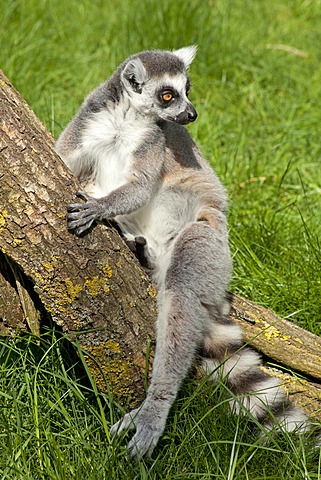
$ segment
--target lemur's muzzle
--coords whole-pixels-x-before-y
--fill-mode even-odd
[[[192,105],[193,104],[191,104],[187,106],[186,110],[178,114],[175,118],[175,122],[181,124],[181,125],[185,125],[195,121],[197,117],[198,116],[196,111]]]

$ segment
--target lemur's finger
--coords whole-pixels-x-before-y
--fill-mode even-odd
[[[92,225],[93,221],[89,222],[88,224],[78,228],[74,230],[74,233],[78,236],[82,235],[83,233],[89,229]]]
[[[78,209],[72,209],[68,211],[67,218],[70,219],[74,219],[90,217],[92,216],[96,218],[96,217],[98,213],[98,209],[96,205],[94,204],[84,204],[87,205],[86,208]]]
[[[68,229],[73,230],[78,229],[76,228],[82,227],[88,225],[86,228],[89,228],[92,223],[93,223],[94,219],[95,218],[89,217],[84,217],[86,218],[81,218],[76,220],[68,221],[67,223]]]
[[[93,199],[93,197],[92,197],[85,192],[79,191],[77,191],[76,194],[76,196],[83,199],[87,201],[89,201]]]
[[[86,203],[77,203],[75,204],[70,204],[67,206],[67,210],[68,212],[72,212],[81,210],[85,210],[88,209],[88,204]]]
[[[146,239],[144,237],[140,236],[136,237],[135,238],[135,242],[140,245],[145,246],[147,243]]]
[[[83,211],[78,211],[70,212],[68,213],[67,218],[68,221],[73,220],[75,220],[83,218],[87,218],[91,216],[91,212],[87,210],[81,210]]]
[[[88,204],[94,204],[93,198],[88,195],[84,192],[77,192],[76,195],[77,197],[81,198],[87,202],[81,203],[73,203],[68,205],[67,207],[67,211],[69,212],[77,210],[81,210],[88,209]]]

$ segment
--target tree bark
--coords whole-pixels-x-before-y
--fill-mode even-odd
[[[54,140],[0,70],[0,333],[10,333],[27,328],[37,335],[41,329],[41,325],[50,317],[71,337],[77,340],[85,351],[89,367],[100,389],[112,391],[120,401],[131,399],[132,404],[138,403],[144,396],[144,381],[149,370],[146,358],[146,349],[154,339],[154,324],[156,317],[156,291],[137,261],[114,229],[99,225],[81,239],[68,232],[65,219],[66,205],[71,202],[78,187],[77,182],[53,150]],[[321,339],[278,317],[269,310],[233,294],[231,317],[242,325],[246,341],[274,361],[309,376],[310,382],[293,375],[282,377],[286,388],[296,403],[302,404],[307,411],[321,419],[321,391],[319,382],[321,378]],[[282,376],[282,372],[269,369],[270,374]]]
[[[153,327],[156,316],[156,291],[123,241],[114,229],[100,225],[83,238],[78,238],[67,231],[65,218],[67,205],[72,200],[78,188],[76,181],[52,148],[55,141],[2,73],[0,77],[0,256],[1,272],[0,283],[1,305],[2,331],[8,331],[28,325],[31,331],[38,333],[40,329],[39,318],[49,316],[68,334],[79,341],[88,354],[88,361],[100,388],[107,389],[104,378],[108,380],[108,385],[120,399],[132,398],[133,403],[140,401],[144,396],[145,348],[153,336]]]
[[[278,316],[270,310],[241,297],[233,294],[231,317],[242,326],[244,339],[250,344],[264,355],[289,368],[313,378],[321,381],[321,338]]]

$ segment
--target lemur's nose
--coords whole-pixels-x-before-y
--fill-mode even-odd
[[[194,122],[198,116],[196,111],[192,104],[189,104],[186,110],[187,115],[188,119],[188,122]]]
[[[194,108],[193,111],[188,112],[188,117],[190,122],[194,122],[196,119],[198,115],[196,111],[195,110]]]
[[[187,107],[184,111],[180,113],[176,116],[174,121],[182,125],[187,125],[187,124],[195,121],[197,117],[197,113],[193,106],[190,104],[191,105],[187,105]]]

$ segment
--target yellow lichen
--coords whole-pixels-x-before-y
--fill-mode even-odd
[[[120,359],[107,359],[105,366],[102,369],[108,381],[108,384],[113,394],[120,399],[130,397],[134,392],[132,382],[132,373],[133,363],[131,358]]]
[[[0,212],[0,231],[2,230],[6,223],[6,219],[8,218],[8,214],[7,210],[2,210],[4,211]]]
[[[33,269],[32,274],[37,281],[38,284],[41,285],[41,290],[44,295],[50,299],[50,300],[49,304],[46,300],[46,309],[51,313],[53,309],[57,309],[61,312],[66,312],[66,305],[71,305],[79,294],[83,289],[83,286],[79,284],[74,284],[70,277],[63,280],[57,279],[55,282],[52,278],[47,280],[46,276],[42,276],[38,271],[34,270]],[[48,262],[48,265],[43,265],[49,269],[52,267],[49,267],[50,262]],[[51,309],[50,302],[53,304]],[[53,261],[55,263],[55,256]]]
[[[19,245],[23,242],[22,241],[21,239],[14,238],[13,241],[13,245],[14,247]]]
[[[253,311],[251,311],[245,310],[245,313],[248,318],[253,321],[257,324],[263,323],[262,322],[259,316]],[[265,322],[264,322],[266,326],[270,325],[268,324]],[[245,306],[245,302],[243,305]]]
[[[112,378],[111,383],[115,386],[119,387],[123,381],[127,382],[122,385],[126,387],[126,383],[129,383],[130,379],[130,366],[133,361],[129,358],[125,358],[124,360],[120,359],[114,359],[108,361],[108,373]]]
[[[66,278],[65,281],[66,290],[66,294],[62,294],[62,298],[67,300],[63,303],[72,303],[80,292],[81,292],[83,288],[82,286],[78,284],[74,284],[70,278]]]
[[[43,267],[49,272],[50,272],[54,271],[57,267],[58,265],[58,261],[59,257],[55,256],[52,256],[50,261],[44,262],[42,262]]]
[[[119,398],[127,398],[133,394],[132,379],[133,360],[129,357],[121,358],[117,358],[119,353],[121,353],[120,345],[116,342],[112,340],[109,340],[105,343],[101,343],[98,345],[87,346],[86,349],[91,356],[96,360],[94,362],[86,356],[87,363],[89,364],[93,373],[98,386],[102,391],[106,390],[105,378],[108,382],[108,388]],[[99,365],[99,369],[97,366],[97,361]],[[104,375],[100,375],[102,371]]]
[[[109,278],[111,278],[113,274],[112,269],[109,264],[105,264],[102,268],[104,274]]]
[[[53,265],[49,262],[42,262],[42,264],[46,270],[51,271],[53,271],[54,270]]]
[[[35,270],[32,270],[32,274],[41,284],[45,281],[44,280],[41,274]]]
[[[157,294],[157,291],[154,285],[150,285],[149,287],[148,285],[147,291],[149,295],[153,298],[155,298]]]
[[[113,353],[120,353],[121,349],[120,348],[120,344],[117,342],[111,339],[109,339],[106,343],[106,345],[109,351]]]
[[[267,339],[270,340],[273,338],[276,338],[280,336],[280,331],[272,325],[270,325],[266,322],[264,322],[267,326],[268,327],[264,330],[264,334]]]
[[[86,280],[84,284],[84,285],[87,289],[89,294],[93,297],[94,297],[98,296],[101,292],[106,293],[108,293],[110,289],[108,280],[106,278],[102,278],[97,276],[92,277],[91,279],[87,278]]]

